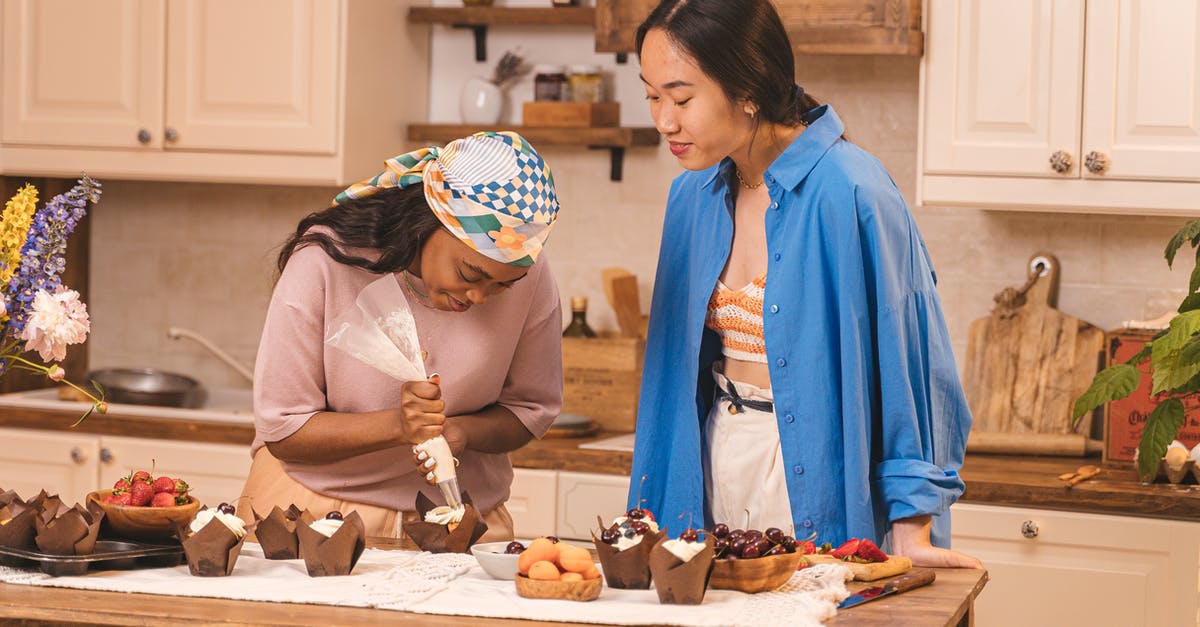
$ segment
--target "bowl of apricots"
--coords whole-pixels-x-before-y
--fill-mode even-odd
[[[543,537],[532,540],[526,548],[518,553],[517,572],[514,578],[517,592],[522,597],[538,599],[557,599],[579,601],[590,601],[598,598],[602,585],[602,578],[590,551],[586,548],[558,541],[552,537]]]

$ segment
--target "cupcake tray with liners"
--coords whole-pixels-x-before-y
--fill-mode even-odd
[[[55,555],[32,550],[0,546],[0,565],[19,567],[30,567],[35,565],[44,573],[54,576],[78,576],[86,574],[90,570],[125,570],[139,568],[173,567],[182,563],[184,550],[180,544],[166,545],[151,544],[122,540],[109,540],[101,539],[96,541],[94,552],[87,555]]]

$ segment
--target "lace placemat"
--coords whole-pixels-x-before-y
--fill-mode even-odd
[[[112,591],[269,602],[303,603],[375,608],[433,614],[619,624],[767,626],[772,625],[818,625],[836,614],[836,605],[850,594],[845,586],[850,570],[839,564],[820,564],[795,573],[786,585],[775,591],[753,595],[724,590],[709,590],[701,606],[661,605],[654,590],[621,590],[604,587],[598,600],[585,603],[567,601],[526,599],[517,595],[512,582],[490,579],[471,555],[366,549],[350,577],[308,577],[303,560],[266,560],[258,544],[246,543],[231,577],[192,577],[185,565],[169,568],[99,571],[76,577],[54,577],[32,570],[0,566],[0,582],[101,591]]]

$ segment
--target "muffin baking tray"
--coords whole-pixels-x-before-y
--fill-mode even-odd
[[[42,572],[54,576],[80,576],[91,570],[123,570],[139,568],[172,567],[182,563],[184,553],[181,544],[161,545],[119,540],[97,540],[93,554],[77,556],[52,555],[35,551],[0,546],[0,565],[19,567],[30,567],[36,564]]]

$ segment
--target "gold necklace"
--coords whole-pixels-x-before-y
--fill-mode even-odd
[[[752,185],[748,183],[744,180],[740,174],[740,170],[735,166],[735,175],[742,186],[746,188],[751,190],[759,188],[763,185],[763,181],[759,181],[758,183]]]
[[[407,269],[401,270],[405,280],[405,285],[410,294],[417,298],[417,301],[424,307],[437,310],[438,309],[431,304],[432,300],[429,296],[416,289],[412,282]]]

